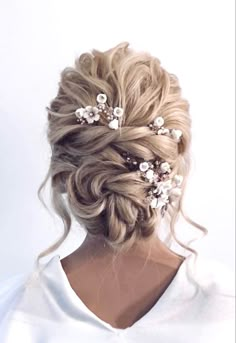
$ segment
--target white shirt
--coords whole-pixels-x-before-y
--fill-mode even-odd
[[[59,254],[52,257],[39,269],[34,267],[29,275],[21,274],[8,279],[0,285],[0,343],[111,343],[115,342],[138,343],[235,343],[234,323],[235,317],[235,305],[234,278],[231,271],[223,263],[198,256],[196,263],[195,278],[201,286],[196,289],[196,284],[192,283],[189,273],[193,272],[194,255],[190,254],[183,262],[174,278],[163,294],[151,309],[131,327],[124,329],[116,329],[98,317],[85,305],[72,288],[61,264]]]

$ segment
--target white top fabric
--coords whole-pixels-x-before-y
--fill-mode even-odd
[[[235,342],[234,324],[235,320],[235,297],[234,278],[229,268],[220,262],[198,256],[196,263],[195,278],[201,286],[197,288],[188,274],[193,272],[194,255],[190,254],[184,261],[171,283],[161,297],[147,314],[130,327],[125,329],[116,329],[96,316],[82,301],[73,290],[60,262],[60,255],[53,256],[38,270],[35,266],[28,275],[20,274],[3,282],[0,286],[0,343],[102,343],[106,342],[149,343],[220,343],[224,342],[231,343]]]

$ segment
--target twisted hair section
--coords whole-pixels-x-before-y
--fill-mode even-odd
[[[180,213],[192,225],[206,234],[207,230],[186,216],[183,209],[183,200],[187,178],[190,168],[191,121],[189,113],[189,104],[182,96],[178,80],[176,76],[167,72],[161,65],[158,59],[145,52],[136,52],[130,48],[128,43],[124,42],[105,52],[93,50],[76,58],[74,67],[67,67],[61,72],[58,93],[47,108],[48,118],[47,138],[52,152],[48,172],[38,191],[39,198],[44,203],[40,193],[50,179],[52,194],[51,201],[55,211],[63,221],[65,231],[58,241],[38,256],[38,260],[60,246],[70,231],[73,216],[92,235],[102,235],[110,246],[119,252],[131,248],[135,242],[151,239],[155,235],[161,219],[159,211],[150,207],[145,201],[149,183],[141,179],[138,174],[127,169],[121,152],[127,152],[145,160],[151,160],[158,157],[170,163],[173,168],[172,173],[183,175],[182,195],[175,205],[170,205],[165,217],[169,223],[169,237],[173,237],[182,247],[192,252],[197,256],[197,252],[180,241],[175,231],[175,225]],[[77,108],[89,105],[96,106],[96,98],[99,93],[107,94],[109,106],[122,107],[124,111],[119,130],[111,130],[106,124],[106,118],[101,117],[98,125],[78,125],[74,113]],[[178,143],[168,136],[154,134],[147,125],[158,116],[164,117],[166,128],[176,128],[183,132],[182,140]]]

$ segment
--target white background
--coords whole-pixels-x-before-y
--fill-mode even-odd
[[[36,195],[38,187],[46,172],[49,159],[49,150],[46,140],[46,114],[45,107],[56,94],[60,71],[65,67],[73,64],[75,57],[82,52],[95,48],[102,50],[110,48],[122,41],[129,41],[135,50],[146,50],[157,56],[167,70],[176,74],[180,80],[184,96],[190,101],[193,124],[193,166],[185,199],[185,207],[189,216],[209,230],[208,236],[200,242],[198,250],[207,257],[216,259],[226,264],[229,268],[234,269],[234,137],[234,1],[204,0],[193,1],[187,0],[104,1],[38,0],[1,0],[0,21],[0,59],[0,154],[1,160],[0,179],[1,195],[0,212],[1,216],[0,241],[0,279],[30,269],[37,254],[49,245],[59,233],[62,225],[58,218],[51,217],[41,205]],[[84,237],[84,233],[76,228],[60,252],[65,255],[75,249]],[[180,231],[184,226],[187,231],[196,232],[190,225],[180,221],[178,225]]]

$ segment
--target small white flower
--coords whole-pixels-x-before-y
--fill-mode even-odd
[[[177,173],[174,177],[174,182],[175,182],[177,186],[181,186],[183,180],[183,176],[181,175],[177,175]]]
[[[115,107],[113,111],[113,114],[117,117],[121,117],[123,114],[123,109],[119,107]]]
[[[139,164],[139,169],[143,172],[144,172],[149,169],[149,165],[148,162],[143,162]]]
[[[93,121],[98,121],[100,117],[99,113],[98,113],[99,111],[97,107],[89,106],[87,106],[86,105],[85,110],[83,114],[83,119],[84,117],[89,124],[95,122]]]
[[[177,129],[172,129],[171,131],[171,135],[174,139],[179,140],[182,135],[182,131]]]
[[[82,118],[85,112],[85,108],[78,108],[77,110],[76,108],[75,114],[77,118]]]
[[[157,208],[157,209],[161,208],[166,205],[169,201],[168,196],[164,195],[163,196],[156,198],[152,199],[151,203],[150,204],[152,208]]]
[[[161,163],[160,167],[161,171],[165,173],[166,172],[170,173],[171,171],[170,164],[168,162],[165,162]]]
[[[160,117],[155,118],[154,123],[155,126],[162,127],[164,125],[164,121],[163,117],[159,116]]]
[[[147,170],[147,171],[145,175],[148,180],[152,180],[154,175],[154,171],[151,169]]]
[[[109,128],[116,130],[118,129],[119,125],[117,124],[119,124],[117,119],[115,119],[111,120],[108,124]]]
[[[168,181],[162,181],[157,183],[157,187],[158,191],[157,193],[158,195],[161,194],[168,194],[168,191],[172,188],[172,184],[171,180],[166,180]]]
[[[97,95],[97,102],[101,104],[102,104],[106,103],[107,99],[107,98],[106,94],[101,93]]]

